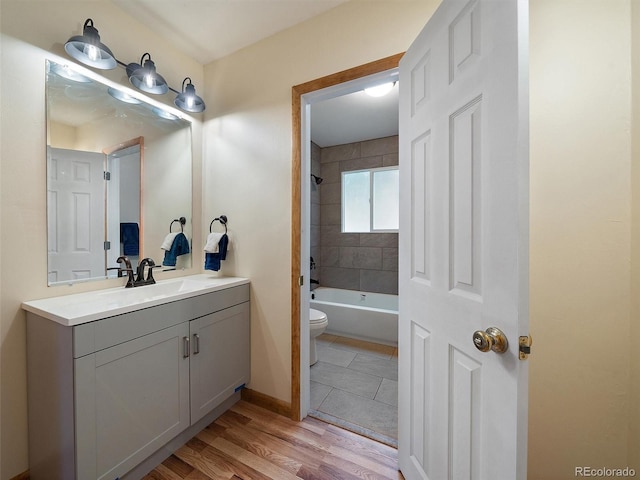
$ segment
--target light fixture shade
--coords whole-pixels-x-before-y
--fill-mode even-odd
[[[141,59],[140,64],[130,63],[126,68],[127,74],[132,85],[141,90],[148,93],[157,95],[167,93],[169,89],[167,83],[163,77],[157,73],[154,62],[152,61],[149,53],[145,53]],[[144,61],[146,55],[148,59]]]
[[[152,112],[157,116],[164,119],[169,120],[177,120],[179,117],[176,115],[163,109],[157,107],[153,107]]]
[[[116,99],[129,104],[141,104],[142,101],[132,96],[121,90],[111,87],[107,89],[109,95]]]
[[[366,94],[372,97],[381,97],[387,95],[392,89],[395,86],[396,82],[389,82],[366,88],[364,90]]]
[[[59,76],[72,81],[80,83],[90,83],[93,81],[91,79],[81,74],[70,68],[66,65],[61,65],[56,63],[52,63],[50,69],[51,72]]]
[[[107,46],[100,42],[100,37],[96,28],[94,28],[92,19],[87,19],[84,24],[83,31],[83,35],[72,36],[65,44],[65,51],[72,57],[84,64],[99,69],[112,69],[116,67],[117,62],[112,52]]]
[[[174,102],[177,107],[188,112],[199,113],[205,110],[206,106],[202,98],[195,94],[195,86],[191,83],[191,79],[188,77],[183,80],[182,88],[182,92],[176,96]],[[188,79],[189,83],[185,87],[185,83]]]

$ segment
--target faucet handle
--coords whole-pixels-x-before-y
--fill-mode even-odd
[[[123,272],[128,272],[128,279],[127,283],[125,287],[130,288],[135,286],[134,284],[133,269],[131,265],[130,260],[125,256],[121,256],[117,258],[117,263],[124,263],[126,268],[119,269]]]
[[[155,265],[155,263],[149,265],[148,270],[147,278],[146,280],[148,283],[155,284],[155,280],[153,276],[153,269],[158,268],[163,268],[163,265]]]
[[[116,270],[118,271],[117,274],[118,278],[121,278],[123,275],[123,269],[120,267],[109,267],[105,269],[108,271],[112,270]]]
[[[126,265],[127,269],[131,269],[132,268],[131,263],[128,257],[126,256],[121,256],[115,261],[118,263],[123,263]]]

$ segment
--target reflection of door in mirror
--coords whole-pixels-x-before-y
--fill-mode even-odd
[[[95,278],[105,275],[105,264],[103,228],[104,224],[104,156],[100,153],[48,148],[47,160],[48,190],[47,208],[48,212],[48,278],[49,284]]]
[[[106,219],[107,251],[107,267],[117,267],[117,258],[122,255],[128,257],[134,266],[143,256],[141,239],[143,228],[141,214],[141,196],[144,143],[143,137],[139,137],[102,150],[106,157],[107,166],[106,197],[106,207],[107,215]],[[117,270],[107,270],[109,278],[117,276]]]

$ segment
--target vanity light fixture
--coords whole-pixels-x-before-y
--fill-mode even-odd
[[[65,51],[72,57],[84,64],[99,69],[112,69],[116,67],[117,62],[113,54],[109,48],[100,41],[100,37],[98,31],[93,25],[93,20],[89,18],[84,23],[82,35],[72,36],[65,44]]]
[[[193,84],[190,77],[186,77],[182,83],[182,91],[175,98],[174,102],[177,107],[185,111],[197,113],[204,111],[205,107],[205,104],[202,98],[197,95]],[[185,83],[188,79],[188,83],[185,88]]]
[[[396,82],[389,82],[367,88],[364,89],[366,94],[372,97],[381,97],[387,95],[392,89],[395,86]]]
[[[169,88],[164,78],[157,73],[154,62],[152,61],[149,53],[144,53],[141,58],[140,64],[132,63],[128,64],[126,69],[129,80],[135,87],[145,92],[152,94],[163,94],[168,92]]]
[[[158,73],[149,53],[143,53],[139,63],[132,63],[126,64],[115,58],[110,49],[100,41],[98,31],[93,24],[93,20],[89,18],[85,22],[83,28],[83,35],[72,36],[65,44],[65,50],[71,57],[88,66],[100,69],[112,69],[118,65],[125,67],[127,76],[132,85],[144,92],[156,95],[166,94],[170,90],[177,94],[174,102],[177,107],[186,112],[199,113],[204,111],[206,107],[202,98],[195,93],[195,89],[190,77],[186,77],[182,84],[182,90],[178,91],[170,87],[162,76]],[[123,92],[110,88],[109,93],[115,98],[128,103],[141,103],[141,101]],[[62,72],[54,72],[59,74],[64,76]]]

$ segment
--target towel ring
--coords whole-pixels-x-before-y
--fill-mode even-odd
[[[186,223],[186,218],[184,217],[180,217],[179,219],[174,219],[170,224],[169,232],[171,233],[173,223],[178,222],[180,223],[181,232],[183,232],[183,227]]]
[[[212,231],[212,226],[215,221],[218,221],[224,226],[225,230],[225,235],[227,232],[227,216],[225,215],[220,215],[220,217],[217,217],[215,218],[211,221],[209,231],[210,229],[210,234]]]

